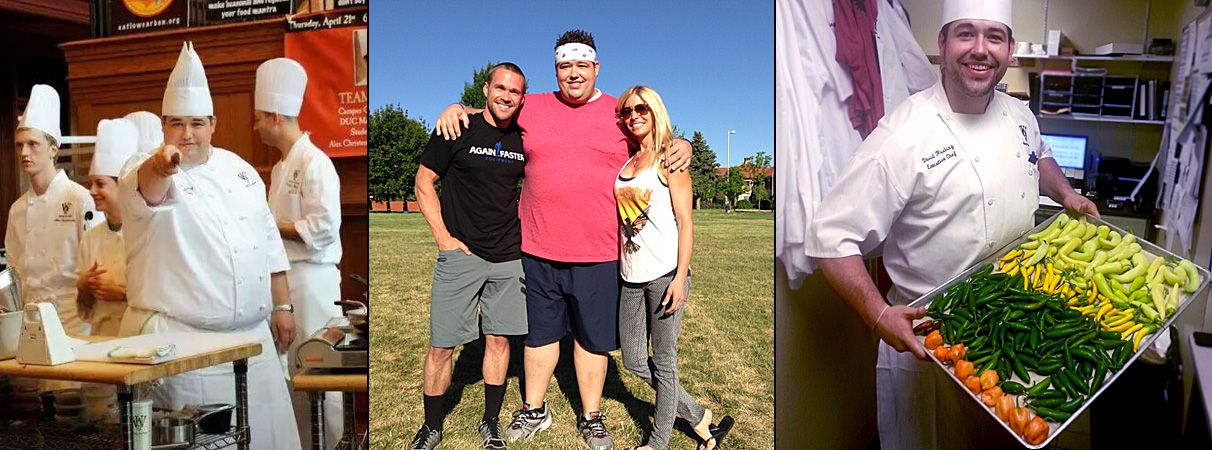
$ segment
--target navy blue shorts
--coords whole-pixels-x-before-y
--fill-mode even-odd
[[[618,349],[618,306],[621,283],[617,261],[594,263],[566,263],[547,260],[522,253],[522,265],[525,276],[526,301],[529,333],[525,341],[526,345],[536,347],[557,342],[571,331],[583,348],[596,353],[605,353]]]

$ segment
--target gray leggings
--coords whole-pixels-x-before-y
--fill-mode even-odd
[[[656,393],[653,431],[646,444],[657,450],[663,450],[667,448],[675,417],[675,412],[692,425],[697,425],[702,419],[705,412],[681,387],[678,378],[677,353],[677,340],[684,308],[679,308],[673,315],[665,315],[661,302],[674,276],[670,275],[642,284],[624,283],[620,299],[619,330],[624,366],[655,389]],[[648,346],[651,337],[652,353],[649,357]],[[686,283],[687,295],[690,288],[689,277]]]

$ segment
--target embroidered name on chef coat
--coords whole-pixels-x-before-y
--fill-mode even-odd
[[[299,179],[300,174],[298,169],[294,169],[292,173],[290,179],[286,180],[287,194],[297,194],[301,189],[301,183]]]
[[[236,176],[245,182],[245,187],[252,187],[255,183],[251,178],[246,171],[241,171]]]
[[[59,223],[75,223],[76,219],[73,213],[74,203],[69,201],[61,203],[60,212],[53,221]]]
[[[957,157],[957,153],[954,145],[946,145],[948,146],[936,150],[928,156],[921,158],[922,163],[926,164],[926,169],[932,169],[940,165],[946,161]]]

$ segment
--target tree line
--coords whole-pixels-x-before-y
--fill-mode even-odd
[[[432,129],[423,119],[409,116],[409,112],[398,105],[389,104],[372,111],[369,118],[368,132],[369,172],[369,196],[376,201],[416,200],[413,188],[421,154],[431,136]],[[772,158],[764,152],[746,160],[744,164],[729,169],[721,176],[717,170],[720,166],[715,154],[700,131],[694,131],[690,141],[693,152],[689,170],[691,175],[696,208],[711,207],[722,207],[727,204],[733,207],[771,209],[771,196],[766,187],[766,168],[771,167]],[[482,108],[486,101],[480,88],[486,80],[488,70],[492,63],[474,71],[472,81],[465,84],[460,100],[461,104]],[[685,133],[674,125],[674,136],[685,139]],[[746,175],[752,180],[752,187],[747,190]],[[748,200],[737,201],[749,190]]]

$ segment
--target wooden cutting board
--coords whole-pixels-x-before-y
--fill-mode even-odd
[[[144,364],[157,364],[207,353],[244,344],[255,344],[260,342],[258,335],[247,333],[211,333],[189,332],[168,332],[140,335],[85,344],[75,348],[76,360],[87,361]],[[142,348],[154,348],[171,344],[176,346],[173,354],[149,360],[121,359],[107,356],[111,351],[119,347]]]

